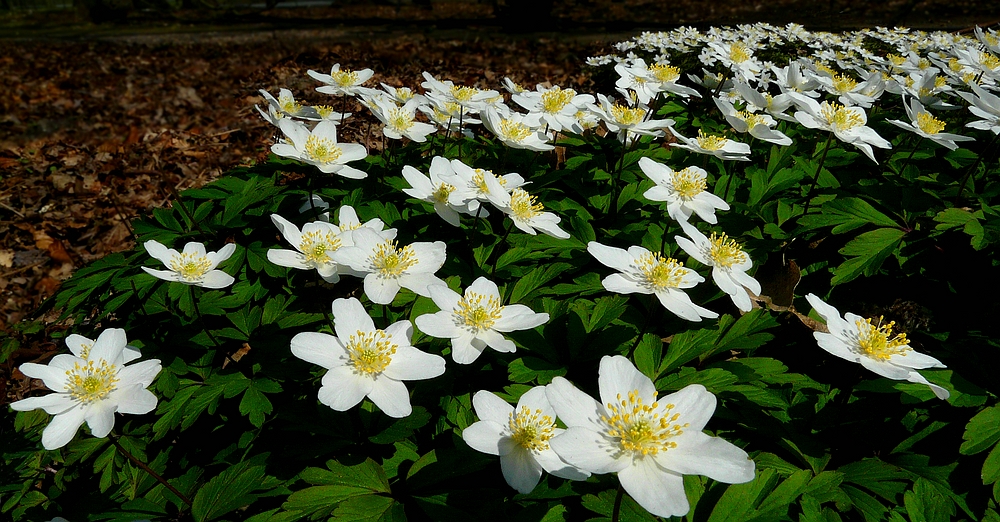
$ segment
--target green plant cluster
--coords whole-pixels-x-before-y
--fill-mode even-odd
[[[164,367],[149,389],[160,399],[154,413],[120,417],[109,439],[79,435],[61,450],[43,451],[38,440],[50,416],[41,410],[2,414],[3,454],[0,463],[0,513],[15,520],[169,520],[277,522],[299,520],[378,521],[425,520],[655,520],[607,474],[575,482],[546,475],[530,494],[518,494],[505,483],[497,458],[469,448],[461,433],[477,420],[470,397],[483,389],[513,403],[528,389],[564,376],[594,397],[601,357],[623,354],[665,394],[700,383],[720,400],[707,429],[746,450],[757,465],[753,481],[729,486],[698,475],[683,476],[690,521],[897,521],[1000,520],[1000,407],[993,373],[1000,360],[992,290],[1000,287],[997,250],[1000,228],[1000,172],[986,132],[970,133],[980,140],[953,151],[894,128],[881,120],[905,117],[902,101],[885,97],[870,125],[894,145],[875,165],[849,144],[795,124],[779,123],[792,146],[755,142],[748,162],[733,162],[672,147],[653,136],[622,142],[612,133],[559,134],[553,153],[510,149],[491,136],[434,137],[423,143],[407,143],[353,164],[368,175],[361,181],[320,173],[312,166],[274,156],[264,164],[239,167],[204,187],[184,191],[173,204],[132,222],[138,246],[151,239],[178,249],[187,241],[203,242],[210,251],[235,242],[236,253],[218,267],[237,279],[231,287],[213,290],[155,279],[139,267],[161,267],[141,248],[107,256],[78,271],[45,306],[61,311],[83,336],[111,327],[123,328],[145,358],[158,358]],[[488,350],[469,366],[452,363],[450,342],[415,331],[413,346],[448,359],[444,376],[408,383],[413,413],[391,419],[368,401],[341,413],[316,401],[323,370],[291,355],[291,338],[302,332],[334,332],[329,311],[336,298],[359,297],[378,328],[439,310],[432,300],[404,289],[386,306],[364,299],[361,279],[345,276],[332,285],[312,271],[293,270],[268,262],[267,250],[286,247],[270,216],[277,213],[301,225],[317,218],[323,209],[298,210],[315,195],[330,203],[331,214],[350,204],[363,222],[377,217],[403,241],[445,241],[448,259],[437,274],[459,293],[480,275],[497,282],[505,304],[521,303],[550,317],[538,328],[506,334],[519,347],[514,354]],[[692,324],[669,313],[650,295],[618,295],[605,290],[601,280],[614,272],[586,252],[591,240],[623,248],[635,245],[681,260],[710,280],[710,269],[687,256],[672,238],[685,234],[662,204],[642,197],[654,184],[638,166],[642,157],[675,167],[702,166],[708,173],[708,189],[730,204],[714,226],[693,220],[705,232],[723,230],[749,254],[762,289],[751,312],[742,313],[709,281],[687,291],[694,302],[721,313],[719,318]],[[460,229],[443,222],[430,204],[406,196],[403,165],[426,173],[433,157],[458,158],[473,167],[521,174],[545,209],[558,215],[570,239],[520,233],[500,211],[485,217],[463,216]],[[819,349],[812,333],[824,327],[802,297],[811,292],[862,316],[891,319],[917,349],[948,365],[922,375],[951,394],[943,402],[926,385],[883,378]],[[707,92],[704,100],[672,98],[653,107],[683,135],[732,133]],[[0,362],[18,348],[15,338],[5,338]],[[953,129],[967,117],[957,112],[942,116]]]

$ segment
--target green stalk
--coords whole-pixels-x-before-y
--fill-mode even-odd
[[[112,434],[108,436],[111,443],[125,457],[152,477],[163,485],[186,504],[189,506],[193,505],[192,500],[178,490],[168,482],[160,475],[153,470],[146,464],[134,456],[123,448],[115,435]]]
[[[806,201],[803,216],[808,213],[811,201],[811,195],[815,187],[818,182],[818,178],[822,170],[823,164],[825,163],[825,159],[829,150],[833,135],[832,130],[828,135],[820,161],[806,195]]]

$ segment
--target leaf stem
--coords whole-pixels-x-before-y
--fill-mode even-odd
[[[189,506],[193,505],[192,500],[177,489],[168,482],[160,475],[153,470],[146,464],[124,449],[114,434],[110,434],[109,439],[119,452],[152,477],[163,485],[186,504]]]
[[[612,518],[612,522],[619,522],[620,518],[620,512],[624,491],[623,486],[619,485],[613,507]]]
[[[832,130],[828,135],[821,158],[806,195],[806,201],[803,216],[808,213],[811,201],[811,195],[818,182],[818,178],[820,174],[829,150],[833,135]]]

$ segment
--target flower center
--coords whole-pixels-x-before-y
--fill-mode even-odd
[[[211,268],[211,263],[207,257],[196,253],[183,253],[173,257],[170,262],[170,267],[173,271],[178,273],[184,281],[200,281],[203,277]]]
[[[389,126],[400,131],[405,131],[412,127],[414,123],[413,117],[406,111],[400,108],[390,108],[388,112],[388,118]]]
[[[676,405],[667,403],[665,412],[661,413],[654,411],[659,408],[659,403],[654,401],[651,405],[645,405],[636,390],[628,392],[628,399],[623,399],[621,395],[617,395],[618,404],[608,403],[606,407],[611,416],[602,416],[602,420],[608,425],[607,434],[613,438],[617,438],[622,451],[647,455],[655,455],[662,451],[666,451],[678,445],[670,439],[683,433],[683,429],[689,426],[688,422],[683,424],[674,422],[681,417],[679,413],[669,413]]]
[[[833,77],[833,88],[837,93],[842,94],[850,92],[857,86],[857,82],[852,78],[846,75],[838,74]]]
[[[637,261],[637,267],[642,273],[645,279],[644,283],[648,286],[658,290],[677,287],[681,284],[684,272],[682,268],[684,264],[672,258],[666,258],[660,254],[649,252],[641,256]]]
[[[744,45],[740,43],[733,43],[730,48],[729,56],[730,60],[736,63],[741,63],[749,59],[750,57],[749,49]]]
[[[557,86],[547,91],[541,95],[542,110],[547,113],[559,113],[576,95],[576,91],[572,89],[562,89]]]
[[[531,129],[525,124],[509,119],[502,119],[500,122],[500,134],[507,139],[513,141],[520,142],[527,138],[531,133]]]
[[[434,192],[431,195],[432,200],[437,203],[447,203],[449,198],[450,193],[454,191],[457,188],[452,185],[442,182],[441,182]]]
[[[690,167],[674,173],[671,182],[675,191],[681,198],[689,201],[706,189],[707,185],[705,178],[699,175],[697,171]]]
[[[508,424],[512,434],[512,439],[523,448],[534,451],[540,451],[549,449],[549,440],[553,435],[555,423],[551,416],[543,415],[541,409],[532,410],[523,405],[518,411],[511,412]]]
[[[536,197],[519,188],[515,188],[511,192],[510,206],[512,215],[518,220],[525,221],[541,214],[545,208],[543,204],[537,202]]]
[[[320,264],[327,263],[331,261],[329,254],[337,250],[341,245],[341,240],[333,234],[329,232],[314,231],[302,235],[302,239],[299,245],[299,249],[305,256],[307,261],[313,264]]]
[[[392,357],[396,352],[398,346],[390,341],[387,333],[379,328],[371,332],[358,331],[351,335],[346,344],[350,362],[357,372],[371,376],[381,373],[390,364]]]
[[[99,365],[95,365],[95,361],[89,360],[83,366],[79,362],[75,363],[74,368],[66,371],[67,379],[65,389],[74,400],[87,404],[106,399],[116,388],[118,380],[118,371],[116,366],[102,359]]]
[[[917,113],[916,123],[918,128],[925,133],[929,135],[933,135],[938,133],[944,129],[945,125],[943,121],[937,119],[927,112],[923,112],[918,114]]]
[[[862,126],[865,122],[859,113],[852,111],[840,104],[823,102],[825,103],[821,108],[821,114],[833,130],[845,131],[855,127]]]
[[[352,71],[348,69],[344,69],[332,73],[331,75],[334,81],[341,87],[349,87],[357,84],[359,80],[359,76],[357,72]]]
[[[460,87],[454,86],[451,89],[451,93],[455,100],[459,102],[460,104],[464,102],[469,102],[475,95],[479,93],[479,89],[472,87],[464,86]]]
[[[708,135],[703,134],[700,129],[696,140],[699,147],[707,151],[715,151],[724,148],[728,140],[724,137],[720,136]]]
[[[610,112],[612,117],[617,124],[629,126],[636,125],[642,122],[645,116],[645,110],[641,108],[631,108],[618,104],[616,104],[611,107]]]
[[[462,322],[461,324],[477,331],[486,330],[490,329],[496,321],[500,319],[503,308],[498,297],[484,295],[473,292],[467,292],[466,296],[458,301],[457,305],[457,309],[455,313]]]
[[[485,180],[487,175],[495,177],[501,186],[505,186],[507,181],[507,180],[501,177],[497,177],[490,171],[478,168],[474,170],[474,174],[472,178],[472,184],[477,190],[477,196],[485,197],[490,192]]]
[[[664,83],[668,83],[676,81],[680,75],[680,69],[676,67],[664,64],[656,64],[649,68],[649,70],[657,80]]]
[[[295,102],[294,98],[288,95],[282,95],[284,96],[279,96],[278,101],[280,108],[285,112],[291,114],[295,114],[302,110],[302,105],[296,102]]]
[[[761,115],[753,113],[746,111],[741,111],[736,115],[745,122],[750,129],[756,126],[761,125],[767,126],[765,118]]]
[[[1000,68],[1000,59],[992,54],[984,51],[985,52],[981,52],[980,61],[986,68],[993,70]]]
[[[400,87],[395,90],[396,97],[400,102],[405,102],[413,98],[414,95],[411,89],[407,87]]]
[[[317,105],[313,107],[322,118],[327,118],[335,112],[333,107],[329,105]]]
[[[395,240],[388,240],[378,245],[372,259],[372,263],[376,271],[380,273],[383,277],[397,277],[401,275],[408,269],[419,261],[413,251],[412,246],[408,245],[402,248],[397,248]]]
[[[336,142],[328,138],[324,138],[313,135],[309,135],[304,146],[304,151],[309,158],[321,163],[334,163],[342,154],[341,148],[337,146]]]
[[[744,263],[747,257],[738,244],[724,233],[720,236],[713,232],[709,239],[711,246],[708,254],[712,261],[714,266],[728,269],[734,265]]]
[[[889,53],[886,57],[891,63],[894,68],[901,67],[905,63],[907,59],[905,57]]]
[[[872,319],[858,320],[856,324],[859,330],[859,345],[861,350],[870,357],[883,361],[889,360],[892,355],[903,355],[912,350],[905,335],[901,333],[893,336],[894,320],[882,325],[883,317],[879,316],[878,324],[872,324]]]

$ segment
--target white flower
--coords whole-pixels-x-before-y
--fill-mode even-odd
[[[396,322],[384,330],[375,328],[374,323],[357,298],[334,300],[332,307],[336,337],[323,333],[305,332],[295,335],[291,341],[291,352],[297,357],[329,370],[323,377],[318,395],[319,401],[338,411],[347,411],[367,397],[387,415],[396,418],[407,417],[412,410],[407,389],[402,381],[429,379],[444,374],[446,362],[442,357],[420,351],[411,345],[412,325],[406,320]]]
[[[956,142],[976,141],[971,137],[941,132],[945,126],[944,122],[936,118],[925,109],[918,99],[912,98],[909,105],[903,104],[909,119],[909,123],[898,120],[888,120],[888,122],[906,130],[913,132],[919,136],[926,138],[951,150],[955,150],[959,147]]]
[[[784,146],[790,145],[793,141],[788,136],[772,128],[776,125],[776,121],[769,115],[754,113],[746,110],[737,111],[731,101],[718,98],[713,98],[716,104],[729,124],[739,133],[747,133],[763,141]]]
[[[314,108],[309,106],[305,106],[295,100],[291,91],[282,87],[279,91],[279,96],[276,98],[263,89],[258,90],[268,103],[268,110],[265,114],[264,110],[257,106],[258,112],[274,125],[278,126],[278,119],[287,116],[296,117],[308,120],[320,120],[320,116]]]
[[[467,185],[456,175],[452,169],[450,161],[443,157],[437,156],[432,159],[429,171],[429,178],[425,176],[416,169],[408,165],[403,167],[402,174],[411,187],[402,191],[415,198],[432,203],[435,211],[440,217],[453,226],[460,226],[460,218],[459,213],[470,213],[467,202],[474,197]],[[481,212],[482,217],[489,216],[484,208]]]
[[[326,282],[335,283],[339,281],[341,273],[350,273],[349,268],[340,265],[333,260],[332,254],[342,247],[351,245],[349,234],[341,235],[339,227],[323,221],[306,223],[301,230],[291,222],[276,214],[272,214],[271,219],[282,235],[297,250],[273,249],[267,250],[267,259],[276,265],[304,270],[315,269]]]
[[[723,160],[731,160],[748,161],[751,148],[748,144],[734,141],[722,136],[706,135],[699,129],[697,138],[690,138],[684,137],[671,127],[670,130],[681,143],[670,143],[671,146],[682,148],[698,153],[712,155]]]
[[[543,470],[558,477],[573,480],[583,480],[590,476],[589,472],[582,471],[566,463],[550,447],[548,441],[566,430],[555,427],[555,413],[547,398],[544,386],[537,386],[526,392],[520,397],[515,408],[491,392],[481,390],[474,395],[472,401],[477,416],[482,419],[463,430],[462,437],[469,446],[478,451],[499,456],[502,472],[508,484],[520,493],[526,494],[532,491],[539,481]]]
[[[367,156],[367,151],[363,145],[351,143],[337,143],[336,124],[328,119],[320,122],[310,131],[303,124],[283,117],[279,122],[279,126],[286,138],[271,147],[271,151],[276,155],[295,159],[318,167],[321,172],[337,174],[352,179],[364,179],[368,174],[345,164],[349,162],[362,159]]]
[[[455,103],[474,113],[486,107],[489,101],[500,96],[496,90],[482,90],[469,86],[457,86],[451,80],[441,81],[436,79],[429,73],[425,71],[422,74],[426,81],[421,84],[427,91],[427,98],[444,103]]]
[[[872,129],[866,126],[867,117],[863,108],[859,107],[845,107],[839,104],[826,102],[819,103],[809,98],[801,100],[799,106],[805,109],[794,114],[795,119],[807,128],[818,129],[832,132],[839,140],[853,145],[860,149],[873,161],[877,163],[871,146],[887,149],[891,149],[891,144],[880,136]]]
[[[647,190],[643,195],[649,200],[667,202],[668,216],[677,221],[687,221],[694,212],[707,223],[716,224],[715,210],[729,210],[729,206],[723,199],[707,191],[707,171],[693,165],[677,172],[671,168],[646,157],[639,159],[640,169],[657,185]]]
[[[387,229],[383,230],[385,225],[380,218],[374,218],[362,224],[354,208],[349,205],[343,205],[339,210],[338,216],[339,220],[338,227],[341,233],[345,233],[349,234],[361,228],[367,228],[377,233],[379,237],[385,240],[390,240],[395,238],[396,234],[396,229]]]
[[[497,176],[491,171],[483,169],[470,167],[459,160],[455,159],[450,162],[454,172],[463,183],[457,187],[463,192],[455,192],[463,197],[468,197],[468,203],[469,213],[475,215],[479,213],[480,203],[488,201],[501,209],[506,196],[511,190],[521,187],[526,183],[522,176],[516,173],[511,173],[501,176]],[[484,209],[480,215],[486,215]],[[470,193],[471,197],[465,195]]]
[[[747,482],[754,478],[755,464],[743,450],[729,442],[701,432],[716,408],[716,397],[699,384],[693,384],[659,399],[652,381],[621,356],[606,356],[601,359],[599,374],[600,403],[578,389],[563,377],[556,377],[546,388],[546,394],[556,413],[567,427],[566,431],[552,438],[548,443],[563,460],[585,471],[597,474],[616,472],[622,486],[642,507],[654,515],[665,517],[685,515],[690,510],[683,483],[683,474],[704,475],[717,481],[731,484]]]
[[[446,261],[445,243],[440,241],[431,243],[419,241],[399,248],[394,240],[386,239],[370,228],[359,228],[352,233],[353,246],[339,249],[334,255],[334,261],[350,266],[355,271],[365,274],[364,285],[365,295],[373,302],[379,304],[389,304],[401,288],[406,288],[424,297],[430,297],[428,286],[436,284],[445,284],[442,280],[433,275]]]
[[[204,244],[196,242],[188,242],[182,252],[171,249],[154,240],[149,240],[143,244],[149,255],[165,264],[169,270],[158,270],[145,267],[141,267],[145,272],[160,279],[213,289],[217,289],[230,286],[235,280],[232,276],[215,268],[222,262],[226,260],[234,253],[236,245],[232,243],[227,244],[217,252],[206,252]]]
[[[353,96],[360,92],[362,84],[371,78],[374,73],[371,69],[365,69],[354,71],[347,69],[341,69],[339,64],[334,64],[329,75],[312,70],[306,71],[310,76],[318,81],[327,84],[316,89],[318,92],[340,96],[346,95]]]
[[[527,91],[523,90],[513,95],[510,99],[527,110],[538,119],[540,124],[546,125],[550,130],[557,131],[568,130],[578,134],[582,133],[583,129],[576,116],[586,105],[594,103],[594,96],[587,94],[578,94],[574,89],[563,89],[557,86],[547,89],[540,85],[536,85],[536,91]]]
[[[702,282],[704,278],[675,259],[666,258],[659,253],[654,253],[640,246],[631,246],[628,251],[591,241],[587,247],[587,251],[604,265],[622,272],[607,276],[602,282],[604,288],[612,292],[627,294],[631,293],[654,294],[665,308],[683,319],[698,322],[703,318],[717,318],[718,314],[694,304],[682,289],[691,288]]]
[[[1000,97],[987,91],[975,83],[971,83],[970,86],[974,93],[960,91],[956,93],[970,103],[969,111],[982,120],[971,122],[966,124],[967,127],[983,130],[988,130],[996,134],[1000,134]]]
[[[507,111],[507,113],[502,114],[493,107],[486,107],[482,113],[484,117],[483,123],[499,140],[509,147],[537,151],[553,150],[554,146],[547,143],[548,137],[522,114]]]
[[[713,232],[710,239],[691,225],[683,227],[692,240],[679,236],[675,236],[676,243],[689,255],[704,265],[713,267],[712,276],[717,286],[730,296],[734,303],[741,311],[748,312],[753,308],[747,289],[759,296],[761,289],[759,282],[745,272],[752,267],[752,261],[737,243],[725,234],[719,235]]]
[[[411,99],[401,106],[397,106],[394,102],[381,99],[373,99],[370,106],[374,115],[383,123],[383,134],[387,137],[393,139],[400,139],[404,136],[415,142],[426,142],[426,136],[434,132],[436,127],[427,123],[415,121],[415,113],[421,101],[412,97]]]
[[[531,235],[537,235],[536,229],[548,235],[561,239],[567,239],[571,236],[557,225],[562,220],[557,214],[546,212],[543,204],[538,202],[536,197],[519,188],[514,188],[508,193],[504,191],[495,177],[487,177],[486,182],[490,188],[490,192],[499,194],[499,199],[493,202],[499,209],[510,217],[517,228]]]
[[[160,361],[153,359],[126,366],[131,361],[138,357],[137,350],[128,346],[125,332],[121,329],[105,329],[94,342],[81,336],[69,336],[67,343],[74,355],[58,354],[46,365],[25,362],[18,368],[26,376],[42,380],[48,389],[58,392],[39,397],[33,397],[14,402],[10,406],[17,411],[27,411],[41,408],[55,416],[43,432],[42,443],[46,450],[58,449],[70,442],[81,425],[86,421],[94,437],[105,438],[114,426],[116,413],[145,414],[156,408],[157,397],[147,389],[161,369]]]
[[[814,336],[821,348],[838,357],[857,363],[881,376],[896,380],[901,380],[928,385],[939,399],[947,399],[950,394],[946,389],[931,383],[915,370],[929,368],[945,368],[943,364],[933,357],[916,352],[911,348],[905,334],[893,335],[894,321],[883,325],[881,316],[876,324],[872,324],[872,319],[866,319],[849,312],[842,318],[838,310],[813,294],[807,294],[806,299],[814,309],[826,322],[829,333],[814,331]]]
[[[641,104],[635,107],[614,103],[608,98],[602,94],[597,95],[599,105],[591,106],[591,111],[600,117],[610,131],[618,133],[618,139],[624,143],[630,143],[637,137],[634,135],[649,135],[659,137],[664,135],[663,128],[671,127],[675,122],[670,119],[659,120],[647,119],[648,107]]]
[[[536,313],[526,306],[518,304],[503,305],[497,285],[484,277],[479,277],[460,295],[444,285],[429,286],[430,297],[439,308],[439,313],[421,315],[414,320],[418,328],[432,337],[451,339],[453,360],[460,364],[469,364],[475,361],[488,346],[500,352],[511,353],[516,350],[515,344],[500,333],[534,328],[548,321],[548,313]]]

